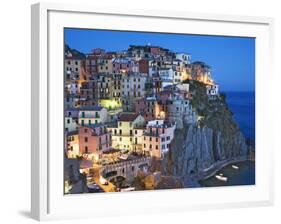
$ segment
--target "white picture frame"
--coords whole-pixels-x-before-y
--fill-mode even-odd
[[[207,14],[186,12],[176,12],[149,10],[103,9],[90,6],[39,3],[32,6],[32,150],[31,214],[34,219],[42,220],[124,215],[129,214],[177,212],[195,209],[202,209],[240,207],[271,205],[273,201],[273,148],[270,133],[266,133],[262,130],[269,130],[270,116],[269,102],[267,98],[271,91],[270,86],[274,80],[266,77],[273,75],[271,61],[273,45],[273,19],[269,18],[241,16]],[[63,101],[61,101],[63,93],[62,85],[63,79],[63,46],[62,27],[95,28],[163,32],[175,32],[212,35],[249,36],[256,38],[256,141],[257,148],[256,159],[256,185],[222,188],[207,188],[120,193],[73,195],[63,195],[63,169],[63,137],[60,131],[63,126]]]

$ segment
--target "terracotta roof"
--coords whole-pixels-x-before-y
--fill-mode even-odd
[[[122,121],[133,121],[137,118],[139,114],[135,113],[121,113],[119,117],[119,120]]]

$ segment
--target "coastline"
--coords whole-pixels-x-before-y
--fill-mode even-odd
[[[220,170],[229,165],[233,163],[237,163],[251,161],[255,161],[255,160],[250,158],[247,156],[240,156],[242,157],[238,157],[231,159],[220,161],[214,164],[210,167],[199,173],[195,175],[186,177],[184,179],[184,185],[186,188],[195,187],[201,187],[201,185],[199,182],[207,179],[213,176]]]

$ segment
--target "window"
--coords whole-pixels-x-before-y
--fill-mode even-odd
[[[119,140],[122,141],[122,137],[120,137]]]
[[[67,119],[67,123],[69,124],[70,123],[70,119]]]
[[[156,145],[155,149],[158,150],[158,145]]]
[[[133,134],[133,131],[131,129],[130,131],[130,136],[134,135]]]
[[[152,145],[150,143],[149,148],[152,149]]]
[[[81,121],[82,125],[83,127],[84,125],[84,120]]]
[[[122,126],[122,122],[119,122],[119,126],[121,127]]]
[[[78,61],[75,61],[75,65],[78,65]]]
[[[84,133],[87,133],[88,129],[84,129]]]
[[[69,66],[71,63],[70,61],[67,62]]]
[[[88,148],[89,147],[85,146],[85,154],[89,153],[88,152]]]
[[[119,129],[119,134],[122,135],[122,129]]]
[[[152,141],[152,137],[151,138],[150,136],[149,141]]]
[[[161,139],[162,142],[165,142],[165,138],[163,136]]]
[[[131,167],[133,173],[134,170],[134,166]]]
[[[146,148],[146,144],[144,144],[144,148]]]
[[[156,142],[158,142],[158,138],[156,138]]]
[[[85,115],[85,112],[82,112],[82,116],[84,119]]]
[[[86,142],[88,142],[88,137],[85,137],[84,140]]]

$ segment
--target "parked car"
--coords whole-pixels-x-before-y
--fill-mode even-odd
[[[104,178],[101,176],[100,176],[99,180],[102,185],[108,185],[108,181]]]
[[[121,188],[120,190],[121,192],[125,192],[134,191],[135,189],[135,187],[129,187],[125,188]]]
[[[93,184],[89,184],[88,187],[90,189],[99,190],[100,188],[98,184],[94,183]]]

